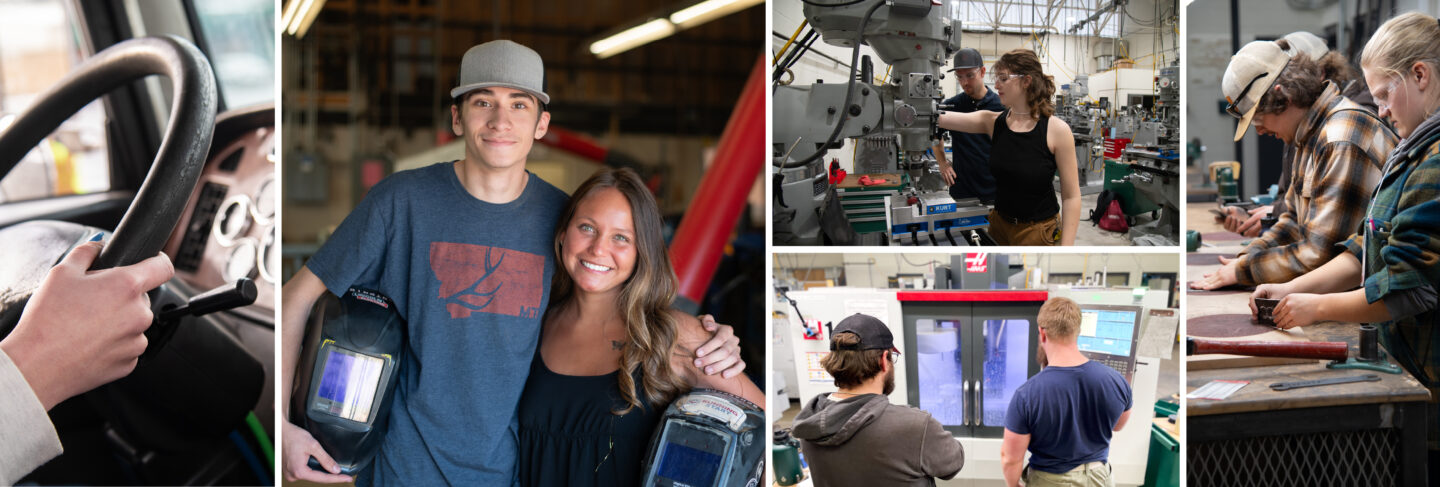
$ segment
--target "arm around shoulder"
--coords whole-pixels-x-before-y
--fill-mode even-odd
[[[694,350],[710,338],[711,333],[705,330],[696,317],[670,309],[670,315],[676,324],[676,339],[672,349],[670,364],[673,370],[692,387],[714,389],[739,396],[764,409],[766,400],[763,392],[743,373],[727,379],[719,375],[706,375],[703,370],[696,367],[693,360]]]

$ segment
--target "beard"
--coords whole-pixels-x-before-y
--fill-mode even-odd
[[[883,388],[883,395],[888,396],[894,391],[895,387],[894,368],[892,367],[886,374],[884,381]]]

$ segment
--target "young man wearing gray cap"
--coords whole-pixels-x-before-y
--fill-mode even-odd
[[[525,169],[532,143],[546,134],[550,118],[543,62],[537,52],[505,39],[474,46],[463,56],[459,85],[452,90],[451,129],[465,141],[465,158],[397,173],[376,184],[315,255],[283,288],[282,402],[286,405],[310,307],[326,290],[341,296],[352,284],[372,288],[390,297],[408,322],[407,348],[385,438],[376,459],[355,478],[360,484],[453,485],[510,485],[514,481],[517,455],[515,410],[534,356],[554,269],[552,235],[568,199],[566,194]],[[350,480],[307,431],[287,421],[282,428],[285,479],[336,483]],[[701,348],[706,366],[735,355],[728,328]],[[330,473],[313,471],[305,466],[312,456]]]
[[[1040,347],[1047,362],[1043,370],[1017,388],[1008,406],[1001,449],[1001,462],[1006,485],[1017,486],[1023,477],[1027,486],[1112,486],[1111,469],[1108,463],[1108,450],[1113,432],[1121,430],[1128,421],[1132,404],[1132,388],[1116,370],[1097,362],[1089,361],[1079,350],[1077,341],[1081,323],[1081,314],[1077,304],[1068,298],[1052,298],[1042,305],[1036,320],[1040,336]],[[1029,465],[1021,469],[1026,450],[1031,453]]]
[[[995,197],[995,182],[989,167],[990,137],[984,134],[950,131],[953,162],[947,159],[942,144],[937,142],[932,149],[939,165],[941,175],[950,187],[950,193],[953,199],[978,198],[985,204],[992,204]],[[954,67],[950,70],[958,79],[962,92],[942,102],[952,111],[967,113],[979,110],[1001,111],[1005,109],[998,96],[985,85],[984,78],[986,70],[981,54],[973,48],[960,49],[954,58]]]
[[[1334,83],[1325,79],[1320,65],[1301,53],[1293,57],[1272,41],[1251,41],[1232,57],[1221,84],[1228,103],[1226,111],[1240,120],[1234,139],[1240,140],[1253,120],[1258,134],[1273,136],[1296,148],[1292,160],[1290,188],[1283,196],[1285,207],[1274,226],[1255,239],[1234,259],[1219,258],[1224,265],[1217,271],[1189,284],[1194,289],[1214,289],[1236,284],[1249,285],[1286,282],[1320,266],[1344,250],[1336,245],[1358,229],[1369,197],[1378,182],[1381,165],[1397,142],[1397,136],[1373,113],[1344,97]]]
[[[951,479],[961,470],[965,456],[959,442],[925,411],[911,407],[891,404],[886,396],[894,390],[894,366],[899,354],[889,330],[878,318],[856,313],[843,320],[833,328],[829,353],[821,363],[834,380],[839,392],[818,395],[810,400],[796,417],[791,434],[801,442],[801,449],[809,463],[814,484],[818,487],[859,485],[934,486],[934,478]]]

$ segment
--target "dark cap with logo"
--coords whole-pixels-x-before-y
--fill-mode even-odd
[[[980,53],[975,48],[965,48],[958,51],[954,58],[953,68],[946,71],[948,72],[960,69],[979,68],[984,66],[984,60]]]
[[[832,330],[832,340],[829,349],[833,351],[842,350],[851,350],[894,349],[893,337],[887,326],[877,318],[862,314],[855,314],[840,321]],[[834,336],[845,332],[854,333],[861,339],[857,345],[837,346],[834,340]]]

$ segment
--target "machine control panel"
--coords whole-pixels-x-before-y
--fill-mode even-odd
[[[1114,368],[1124,376],[1127,381],[1133,381],[1136,345],[1142,316],[1142,306],[1110,305],[1081,305],[1081,328],[1077,340],[1081,352],[1088,358]]]

